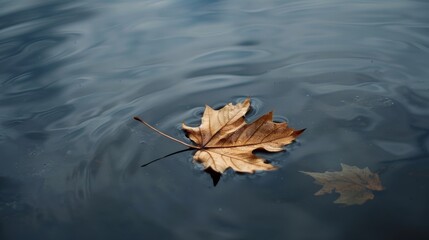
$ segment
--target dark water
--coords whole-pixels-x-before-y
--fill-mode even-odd
[[[0,1],[0,239],[312,239],[428,239],[429,231],[429,1],[420,0],[341,1],[337,0],[313,1],[247,0],[209,1],[205,0],[47,1]],[[306,132],[284,153],[264,155],[281,169],[273,172],[244,175],[227,172],[213,188],[211,177],[192,161],[192,152],[180,153],[143,168],[139,165],[184,148],[131,120],[137,114],[161,130],[181,140],[188,141],[180,128],[181,123],[198,124],[205,103],[218,108],[226,103],[243,100],[247,96],[253,97],[251,120],[273,109],[277,120],[287,120],[293,128],[307,128]],[[320,187],[309,177],[297,171],[334,171],[340,169],[340,163],[369,168],[380,175],[385,191],[375,193],[375,199],[360,206],[343,207],[332,203],[339,195],[312,196]]]

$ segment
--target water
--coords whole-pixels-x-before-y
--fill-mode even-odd
[[[345,239],[426,239],[429,235],[429,120],[429,54],[429,2],[416,0],[344,1],[337,0],[315,1],[246,0],[230,1],[176,0],[160,1],[14,1],[0,0],[0,239]],[[180,128],[181,122],[197,125],[205,104],[216,107],[248,97],[252,97],[251,120],[273,109],[277,120],[287,120],[293,128],[307,128],[306,132],[284,153],[264,155],[281,169],[273,172],[244,175],[227,172],[215,188],[210,177],[192,162],[192,152],[180,153],[142,168],[142,164],[184,148],[152,132],[132,119],[136,115],[176,138],[188,141]],[[375,193],[375,199],[360,206],[344,207],[332,203],[339,195],[312,196],[320,187],[309,177],[297,171],[337,171],[341,163],[369,168],[380,175],[385,191]]]

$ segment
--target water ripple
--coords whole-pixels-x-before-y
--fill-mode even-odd
[[[0,151],[3,158],[0,164],[0,181],[4,176],[20,183],[16,191],[6,182],[7,196],[13,196],[13,200],[1,201],[5,195],[0,185],[0,214],[9,220],[0,222],[7,235],[17,238],[67,238],[71,236],[116,239],[125,236],[139,236],[150,239],[200,239],[205,236],[221,239],[308,238],[344,239],[348,236],[374,235],[389,226],[423,231],[420,223],[425,221],[425,182],[416,185],[409,172],[427,168],[428,144],[429,91],[427,60],[429,45],[427,3],[423,1],[362,1],[346,2],[341,0],[279,1],[177,1],[95,1],[90,3],[50,0],[44,3],[18,0],[1,2],[0,15]],[[199,125],[205,104],[215,108],[242,101],[249,96],[253,101],[246,118],[251,121],[271,110],[275,111],[274,121],[288,122],[293,128],[308,128],[291,154],[270,155],[281,168],[276,171],[251,177],[227,173],[214,189],[210,177],[192,162],[192,152],[183,152],[141,169],[142,164],[179,150],[183,147],[158,135],[132,119],[135,114],[172,136],[188,142],[180,124]],[[340,162],[376,170],[387,167],[381,176],[388,189],[362,208],[369,211],[350,212],[352,221],[337,221],[345,209],[328,207],[332,199],[312,196],[314,186],[297,171],[324,171],[338,168]],[[355,228],[357,223],[367,230],[363,233]],[[17,222],[27,231],[21,231],[12,224]],[[301,231],[304,226],[315,230],[307,233]],[[19,211],[9,206],[14,200]],[[242,228],[243,220],[251,229]]]

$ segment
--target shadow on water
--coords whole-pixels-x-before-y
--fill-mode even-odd
[[[203,171],[210,175],[211,178],[213,183],[213,186],[216,187],[218,183],[219,182],[222,175],[221,173],[215,171],[211,168],[210,167],[206,169]]]
[[[146,167],[151,164],[161,160],[166,159],[166,158],[174,155],[180,153],[192,150],[196,150],[195,149],[190,148],[186,149],[181,150],[168,154],[164,156],[150,161],[140,166],[142,167]]]
[[[186,152],[191,150],[195,150],[196,149],[189,148],[187,149],[185,149],[174,152],[148,162],[140,166],[142,167],[146,167],[153,163],[154,163],[167,158],[168,157],[172,156],[179,153]],[[208,168],[203,171],[209,174],[212,179],[213,183],[213,186],[216,187],[222,175],[221,173],[215,171],[211,168]]]

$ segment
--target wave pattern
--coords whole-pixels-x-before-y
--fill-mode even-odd
[[[414,229],[413,234],[428,232],[421,225],[427,218],[427,171],[429,167],[429,70],[427,66],[429,50],[429,4],[424,1],[354,1],[334,0],[282,1],[278,0],[196,1],[163,0],[125,1],[0,1],[0,216],[5,236],[11,238],[67,238],[71,237],[117,239],[126,236],[153,239],[243,239],[311,238],[343,239],[347,236],[379,236],[379,228]],[[277,154],[268,156],[281,170],[249,176],[227,173],[216,188],[211,187],[210,177],[193,164],[191,152],[183,152],[143,168],[138,166],[182,148],[132,121],[133,115],[138,115],[161,130],[179,139],[188,140],[180,128],[181,123],[198,124],[205,104],[220,108],[224,103],[240,101],[252,96],[252,108],[247,117],[253,119],[268,111],[275,110],[277,121],[287,121],[292,127],[308,129],[295,146],[287,149],[292,154]],[[330,208],[324,200],[312,198],[313,185],[296,172],[337,169],[339,162],[378,170],[388,190],[358,212],[351,210],[351,219],[342,219],[343,210]],[[14,223],[27,228],[24,233]],[[356,229],[356,223],[368,232]]]

